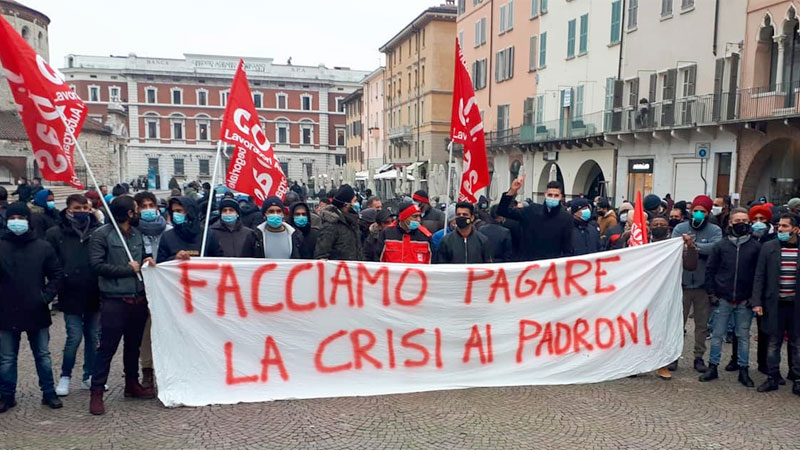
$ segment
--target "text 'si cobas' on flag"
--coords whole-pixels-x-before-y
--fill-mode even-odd
[[[490,180],[482,120],[475,96],[472,84],[460,46],[458,39],[456,40],[453,99],[451,121],[451,141],[463,145],[463,164],[462,177],[459,190],[459,201],[477,202],[475,192],[489,185]]]
[[[240,60],[231,88],[220,132],[220,139],[235,147],[226,175],[225,183],[230,189],[247,194],[253,197],[257,205],[261,206],[266,198],[273,196],[283,198],[288,190],[288,184],[279,162],[274,153],[274,148],[263,130],[253,102],[244,67],[244,62]]]
[[[75,144],[88,112],[87,108],[76,93],[65,83],[63,79],[19,34],[4,18],[0,15],[0,59],[23,124],[30,141],[35,160],[45,180],[66,182],[77,188],[83,188],[82,184],[75,174],[73,156]]]

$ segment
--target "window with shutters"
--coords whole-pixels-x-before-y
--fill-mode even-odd
[[[514,23],[514,0],[510,0],[508,4],[507,11],[507,24],[506,31],[509,31],[513,29]]]
[[[612,2],[611,26],[610,37],[610,43],[613,44],[619,43],[621,38],[620,36],[621,28],[621,0],[616,0]]]
[[[486,28],[487,18],[482,18],[475,22],[475,26],[474,47],[478,47],[486,43]]]
[[[628,82],[629,87],[628,90],[628,106],[634,107],[638,104],[639,88],[639,78],[634,78]]]
[[[580,17],[580,26],[579,49],[579,56],[587,53],[588,49],[588,14],[585,14]]]
[[[677,73],[677,69],[670,69],[664,74],[663,79],[664,83],[662,91],[662,99],[663,103],[662,107],[661,126],[673,126],[675,122],[675,105],[676,93]]]
[[[578,85],[575,89],[574,93],[573,106],[574,104],[572,114],[574,119],[581,119],[583,115],[584,95],[584,85]]]
[[[202,176],[208,176],[210,173],[210,167],[209,160],[207,159],[200,159],[199,162],[199,174]]]
[[[673,0],[662,0],[661,11],[661,16],[663,17],[667,17],[672,15],[673,5]]]
[[[98,86],[89,86],[89,101],[92,102],[99,102],[100,100],[100,87]]]
[[[537,67],[538,40],[538,36],[530,36],[529,59],[529,71],[535,71]]]
[[[496,74],[495,78],[497,82],[501,82],[513,78],[514,60],[514,47],[509,47],[496,53]]]
[[[615,84],[615,79],[612,77],[606,79],[605,94],[605,105],[604,123],[604,127],[605,131],[611,131],[611,123],[613,111],[614,94]]]
[[[628,17],[627,30],[633,30],[637,28],[638,20],[638,0],[628,0],[628,9],[627,13]]]
[[[472,63],[472,73],[473,89],[477,91],[486,87],[486,69],[487,59],[485,58],[480,60],[479,60]]]
[[[547,13],[548,11],[548,0],[540,0],[540,5],[541,5],[540,9],[540,13],[543,14]]]
[[[696,91],[696,72],[697,66],[694,65],[682,70],[682,95],[683,99],[681,102],[681,124],[689,124],[693,123],[695,118],[694,107],[696,103],[695,95]]]
[[[507,5],[502,5],[501,7],[500,5],[499,16],[499,34],[501,35],[505,33],[506,29],[506,15]]]
[[[536,109],[534,120],[534,124],[541,124],[544,120],[544,115],[545,99],[544,95],[537,95],[535,103],[535,111]]]
[[[567,59],[575,57],[575,43],[576,25],[576,21],[577,20],[573,19],[568,21],[567,46]]]
[[[523,105],[523,125],[529,126],[534,125],[535,103],[535,98],[529,97],[524,100]]]
[[[531,10],[530,19],[532,19],[538,17],[539,13],[539,0],[531,0]]]
[[[464,44],[464,33],[463,31],[459,31],[458,34],[458,38],[459,44],[462,48]]]
[[[547,32],[542,32],[539,37],[539,68],[541,69],[546,67],[546,62],[547,40]]]
[[[721,117],[721,109],[723,85],[723,81],[725,62],[725,58],[717,58],[715,64],[714,87],[713,93],[712,114],[712,119],[717,122]]]
[[[509,127],[509,111],[510,105],[506,104],[504,105],[498,105],[497,110],[497,131],[499,132],[507,130]]]

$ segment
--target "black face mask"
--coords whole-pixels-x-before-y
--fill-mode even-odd
[[[456,217],[455,222],[456,220],[456,226],[460,229],[465,229],[469,227],[472,223],[472,218],[468,217]]]
[[[669,228],[667,227],[653,227],[652,229],[651,227],[651,232],[654,239],[658,239],[659,240],[663,239],[667,237],[669,233]]]
[[[130,217],[128,222],[131,227],[138,227],[138,226],[140,222],[140,217],[138,213],[131,217]]]
[[[736,237],[742,237],[747,235],[751,233],[751,228],[750,224],[746,223],[736,223],[730,227],[732,235]]]
[[[673,229],[678,225],[684,221],[680,219],[670,219],[669,221],[669,225],[671,229]]]

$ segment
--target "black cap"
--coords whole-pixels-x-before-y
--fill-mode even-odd
[[[236,210],[237,214],[241,214],[240,206],[238,202],[233,199],[228,198],[224,198],[220,203],[219,207],[220,213],[224,208],[228,207],[232,208]]]
[[[340,208],[348,204],[352,203],[355,193],[354,189],[348,184],[343,184],[338,190],[334,196],[332,200],[332,204]]]
[[[261,210],[262,214],[266,213],[267,209],[273,206],[279,206],[282,210],[285,208],[283,203],[280,198],[276,197],[277,196],[273,196],[267,198],[262,205]]]
[[[23,216],[27,219],[30,219],[31,215],[30,209],[28,207],[24,202],[16,202],[7,206],[5,210],[6,212],[6,217],[17,216]]]

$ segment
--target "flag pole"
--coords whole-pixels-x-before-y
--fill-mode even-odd
[[[447,202],[445,212],[444,226],[443,230],[445,235],[447,234],[447,209],[449,208],[451,201],[450,195],[451,191],[452,165],[453,149],[453,140],[451,139],[448,145],[449,156],[448,161],[447,171],[446,194]]]
[[[207,241],[209,224],[212,205],[212,203],[216,196],[215,188],[221,150],[222,144],[222,140],[218,140],[211,185],[210,196],[208,200],[205,221],[200,258],[204,257],[205,250]]]
[[[72,139],[79,154],[96,189],[98,193],[100,193],[99,197],[109,216],[112,224],[116,232],[120,239],[127,256],[130,262],[136,262],[133,258],[128,246],[120,229],[116,221],[111,212],[110,207],[106,200],[100,191],[99,185],[84,153],[78,141],[75,137],[72,130],[67,122],[66,118],[61,110],[57,108],[58,112],[65,127],[67,135]],[[141,272],[137,273],[137,278],[142,282],[142,277]]]

